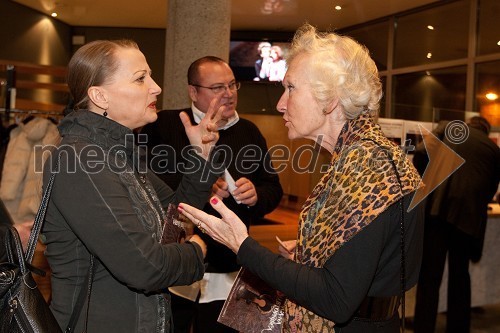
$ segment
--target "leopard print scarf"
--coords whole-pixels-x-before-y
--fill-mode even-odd
[[[416,190],[421,180],[417,172],[402,150],[384,136],[379,126],[375,124],[373,118],[366,114],[362,115],[345,123],[334,150],[329,168],[304,204],[299,217],[298,241],[295,256],[295,261],[308,266],[320,268],[341,247],[389,207],[403,196]],[[301,333],[334,332],[334,323],[313,313],[290,300],[285,303],[285,313],[283,332]],[[401,180],[402,190],[400,186],[389,158],[393,160]]]

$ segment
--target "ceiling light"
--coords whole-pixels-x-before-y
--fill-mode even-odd
[[[434,30],[434,27],[432,25],[428,25],[427,28],[430,30]]]
[[[487,99],[493,101],[497,99],[498,99],[498,95],[492,92],[490,92],[485,95]]]
[[[427,57],[428,59],[432,58],[432,54],[430,51],[428,54],[427,52]]]
[[[52,12],[51,15],[52,17],[56,17],[59,15],[55,12]]]
[[[431,75],[430,71],[426,71],[426,75],[429,76]]]
[[[497,45],[500,46],[500,41],[499,42],[498,40]]]
[[[335,9],[339,11],[340,10],[343,8],[339,5],[338,5],[334,7],[336,8]]]

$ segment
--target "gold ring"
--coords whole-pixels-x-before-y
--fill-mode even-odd
[[[198,227],[200,231],[204,234],[206,233],[205,229],[200,226]]]

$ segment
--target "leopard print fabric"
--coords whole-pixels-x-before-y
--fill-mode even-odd
[[[420,184],[421,180],[416,170],[400,148],[383,136],[382,131],[369,115],[362,115],[357,118],[346,122],[339,136],[329,168],[304,204],[299,217],[299,229],[295,260],[304,265],[320,268],[344,244],[352,238],[392,204],[396,202],[403,196],[416,190]],[[285,313],[283,332],[330,333],[334,331],[334,323],[311,312],[290,300],[285,303]],[[390,158],[394,161],[402,184],[401,189]]]

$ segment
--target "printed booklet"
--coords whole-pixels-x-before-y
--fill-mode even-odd
[[[237,276],[227,299],[217,321],[242,333],[280,332],[284,314],[283,309],[284,302],[286,298],[282,293],[270,287],[262,280],[245,268],[241,268]]]

